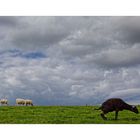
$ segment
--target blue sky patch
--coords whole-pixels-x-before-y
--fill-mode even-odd
[[[22,57],[29,59],[33,59],[44,58],[47,56],[41,52],[32,52],[23,54],[22,53]]]

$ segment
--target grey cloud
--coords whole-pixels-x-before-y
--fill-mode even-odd
[[[107,28],[102,27],[103,24],[107,17],[79,17],[34,17],[28,18],[30,17],[26,17],[21,19],[20,18],[20,22],[23,22],[25,26],[24,27],[17,30],[12,34],[12,39],[13,43],[17,46],[28,47],[32,46],[33,47],[39,47],[51,45],[55,44],[58,45],[58,43],[62,44],[66,42],[67,42],[71,43],[68,45],[91,46],[94,51],[99,48],[102,48],[102,46],[106,46],[110,45],[110,37],[105,35],[107,34],[111,36],[110,32],[108,32]]]
[[[79,29],[85,25],[87,26],[85,22],[86,21],[85,18],[81,17],[78,18],[78,19],[75,17],[36,17],[28,18],[30,17],[25,17],[25,19],[23,18],[20,20],[25,22],[23,22],[25,26],[24,27],[17,30],[12,34],[12,41],[16,46],[29,47],[37,47],[39,48],[43,46],[47,47],[47,46],[51,45],[56,44],[61,41],[62,41],[72,34],[74,31]]]
[[[53,31],[46,30],[45,32],[40,30],[33,30],[29,31],[25,31],[19,32],[15,34],[12,41],[16,46],[25,48],[30,47],[28,48],[32,47],[36,47],[39,48],[39,46],[42,47],[44,46],[47,47],[50,45],[52,45],[58,42],[66,36],[67,36],[67,33],[57,30],[51,30]]]
[[[1,26],[0,45],[0,81],[2,81],[0,85],[1,92],[0,93],[0,98],[7,98],[14,104],[15,98],[31,98],[38,105],[57,105],[59,104],[66,105],[101,104],[106,99],[110,97],[120,97],[132,101],[136,101],[139,96],[140,78],[140,61],[139,30],[139,17],[11,17],[6,19],[1,19],[0,28]],[[44,54],[42,58],[42,54]]]
[[[111,98],[116,97],[121,98],[125,100],[131,101],[132,100],[133,101],[135,99],[140,98],[140,88],[132,88],[134,89],[129,89],[119,90],[114,92],[110,94],[109,98]]]
[[[126,44],[128,43],[132,44],[139,43],[140,41],[140,17],[136,16],[130,17],[132,16],[127,16],[129,17],[119,17],[115,19],[115,16],[113,19],[115,20],[113,21],[116,26],[114,29],[116,29],[113,31],[117,33],[116,34],[115,37],[121,41]]]
[[[27,47],[31,47],[35,46],[33,47],[38,46],[36,47],[41,46],[41,47],[43,46],[47,46],[51,44],[51,45],[56,43],[58,42],[66,36],[66,34],[55,32],[53,34],[53,32],[49,34],[50,33],[46,34],[48,33],[43,34],[45,33],[41,33],[37,31],[34,31],[30,33],[28,32],[27,34],[22,32],[21,34],[16,34],[14,37],[13,43],[20,47],[20,46]]]
[[[61,47],[62,51],[64,54],[65,55],[71,56],[71,57],[75,56],[79,57],[84,55],[89,54],[92,52],[93,48],[91,46],[79,45],[64,45],[62,46]]]
[[[102,65],[105,67],[115,68],[116,67],[126,67],[138,65],[140,64],[140,49],[138,48],[127,48],[123,49],[111,49],[102,53],[96,61],[97,64]]]
[[[4,26],[9,27],[18,25],[18,18],[16,17],[2,16],[0,16],[0,26]]]

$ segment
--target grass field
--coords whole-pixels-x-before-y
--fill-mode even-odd
[[[117,121],[115,120],[114,119],[114,112],[110,113],[107,114],[108,120],[106,121],[102,120],[102,119],[100,116],[100,110],[94,110],[94,108],[99,108],[96,106],[50,106],[35,106],[31,107],[27,106],[1,106],[0,109],[0,123],[3,124],[140,124],[140,114],[136,114],[132,112],[128,111],[124,110],[126,111],[119,112],[119,116]],[[140,106],[138,106],[139,111],[140,110]]]

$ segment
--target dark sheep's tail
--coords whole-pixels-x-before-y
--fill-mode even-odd
[[[101,107],[97,108],[93,109],[95,110],[101,110],[103,108]]]

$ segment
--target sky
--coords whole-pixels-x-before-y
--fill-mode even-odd
[[[100,104],[107,99],[115,97],[124,99],[127,103],[140,104],[140,17],[108,16],[84,16],[86,17],[78,16],[56,16],[24,16],[20,17],[14,16],[1,16],[0,19],[0,99],[5,98],[9,99],[9,104],[15,104],[16,98],[32,99],[35,105],[93,105]]]

